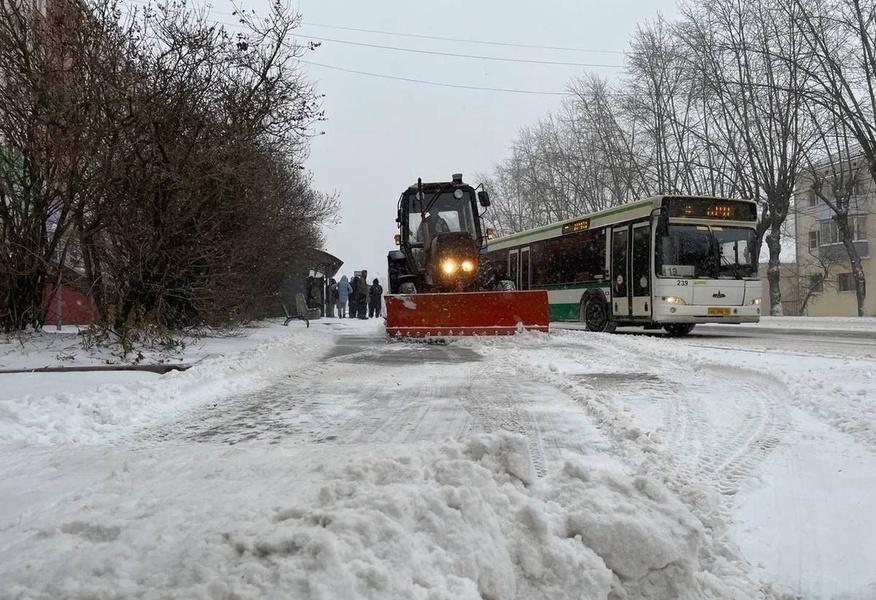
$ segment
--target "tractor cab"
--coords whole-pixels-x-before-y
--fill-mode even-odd
[[[402,195],[399,201],[398,224],[400,229],[399,246],[407,264],[405,281],[413,284],[414,289],[442,291],[467,289],[473,284],[477,271],[478,257],[485,243],[481,217],[478,207],[478,202],[485,207],[489,205],[489,199],[485,191],[477,191],[469,185],[463,182],[461,174],[455,174],[451,182],[418,183],[409,187]]]
[[[433,238],[443,233],[465,232],[481,247],[483,238],[480,214],[477,207],[475,190],[470,185],[463,183],[461,175],[457,174],[451,182],[426,183],[411,186],[401,196],[399,210],[399,222],[402,238],[402,245],[407,245],[423,247],[427,237]],[[481,198],[486,198],[484,191],[476,195]]]

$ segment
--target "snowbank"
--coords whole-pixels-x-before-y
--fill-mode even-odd
[[[222,402],[237,394],[247,393],[259,388],[278,370],[299,367],[313,362],[333,344],[331,335],[305,335],[300,328],[274,328],[255,330],[255,337],[232,340],[219,338],[209,345],[226,345],[226,353],[207,356],[187,371],[171,371],[164,375],[117,373],[78,373],[0,374],[4,385],[0,390],[0,443],[56,444],[67,443],[115,443],[129,439],[142,430],[173,418],[196,406]],[[202,349],[193,347],[189,354],[196,357]],[[37,361],[45,361],[45,353],[37,353]],[[101,383],[107,381],[123,381],[127,383]]]
[[[333,452],[250,449],[236,451],[192,445],[166,452],[134,453],[95,460],[94,470],[108,474],[41,510],[21,497],[17,515],[8,513],[0,525],[0,578],[11,598],[292,598],[330,600],[344,598],[481,600],[603,598],[645,599],[735,597],[699,573],[698,552],[703,540],[703,529],[691,513],[654,480],[597,471],[580,461],[569,461],[561,472],[536,480],[525,437],[504,434],[476,436],[465,443],[404,446],[337,446]],[[195,478],[178,479],[182,467]],[[82,485],[81,474],[64,485]]]

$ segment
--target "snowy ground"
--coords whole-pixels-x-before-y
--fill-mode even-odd
[[[161,375],[128,372],[0,374],[0,598],[360,598],[487,599],[642,598],[876,598],[876,372],[876,319],[767,319],[753,332],[706,328],[685,339],[623,333],[608,335],[566,330],[493,339],[466,339],[443,345],[385,343],[379,322],[329,319],[311,323],[267,324],[246,337],[201,340],[177,356],[147,355],[146,360],[198,363],[187,371]],[[105,352],[82,349],[74,333],[49,331],[34,338],[0,340],[0,370],[118,362]],[[815,332],[783,335],[788,328]]]

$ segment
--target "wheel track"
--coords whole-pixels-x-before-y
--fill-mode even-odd
[[[522,408],[528,404],[516,386],[498,389],[481,377],[473,376],[469,380],[466,392],[461,399],[465,408],[472,416],[475,423],[485,432],[507,431],[520,434],[526,437],[533,466],[538,477],[544,477],[547,473],[544,443],[532,415]],[[513,370],[506,365],[497,365],[496,370],[491,370],[497,380],[513,381]]]
[[[597,366],[612,365],[617,373],[629,373],[630,381],[608,379],[614,383],[613,389],[598,388],[580,376],[557,373],[526,357],[527,348],[519,347],[510,350],[521,354],[513,357],[504,356],[504,363],[518,365],[518,377],[535,377],[571,395],[585,407],[622,457],[642,471],[663,479],[683,497],[689,490],[709,488],[719,495],[718,515],[701,514],[710,521],[717,515],[726,526],[740,484],[779,442],[785,429],[784,406],[792,394],[778,379],[755,370],[720,366],[698,361],[686,364],[671,355],[667,357],[643,348],[628,338],[620,340],[598,336],[596,340],[608,343],[593,349],[601,354]],[[632,395],[651,400],[665,400],[664,427],[654,436],[634,425],[621,407]],[[586,364],[587,348],[594,339],[588,336],[579,349],[565,338],[555,349],[566,360]],[[733,424],[732,429],[721,435],[714,434],[715,428]],[[713,510],[697,503],[700,512]],[[566,333],[562,338],[575,337],[575,333]],[[645,380],[633,378],[645,374]]]

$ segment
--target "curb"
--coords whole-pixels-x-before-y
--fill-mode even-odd
[[[170,371],[184,371],[195,365],[196,363],[188,364],[164,365],[104,365],[82,366],[74,366],[66,367],[62,366],[52,367],[45,367],[26,369],[18,369],[0,370],[0,374],[49,373],[80,372],[107,371],[138,371],[151,372],[159,374],[164,374]]]
[[[199,364],[207,359],[222,356],[222,354],[209,354],[192,363],[167,364],[117,365],[60,366],[43,367],[24,369],[0,369],[0,374],[52,373],[79,372],[122,371],[135,371],[150,372],[162,375],[172,371],[185,371]]]

